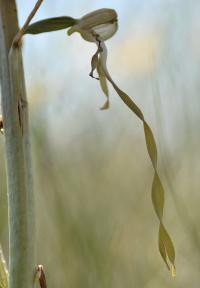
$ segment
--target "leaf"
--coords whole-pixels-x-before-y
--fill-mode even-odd
[[[0,288],[7,288],[8,286],[8,274],[5,261],[1,247],[0,245]]]
[[[38,34],[42,33],[55,31],[65,29],[74,25],[75,23],[76,25],[77,20],[71,17],[65,16],[61,17],[58,17],[45,19],[34,23],[29,25],[24,34]]]

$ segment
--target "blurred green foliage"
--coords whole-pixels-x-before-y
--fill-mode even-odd
[[[1,246],[0,247],[0,287],[3,288],[8,288],[8,274],[6,265],[4,257]]]
[[[177,204],[183,215],[178,215],[176,205],[171,209],[169,203],[174,203],[167,193],[167,210],[172,233],[177,240],[178,258],[178,274],[176,280],[172,280],[162,264],[157,248],[156,230],[157,226],[150,199],[150,185],[152,178],[152,169],[145,156],[145,149],[142,137],[134,137],[132,129],[124,132],[122,127],[113,131],[112,139],[104,136],[110,131],[100,125],[94,115],[90,115],[93,124],[89,126],[87,132],[60,146],[63,137],[67,138],[67,130],[71,128],[67,127],[59,139],[54,139],[53,130],[57,127],[49,126],[48,118],[42,119],[42,108],[37,113],[32,115],[32,141],[35,183],[38,235],[37,239],[38,255],[38,261],[44,265],[46,272],[49,287],[91,287],[95,286],[102,287],[159,287],[162,283],[162,287],[187,287],[183,283],[185,278],[186,283],[197,283],[199,263],[198,259],[199,239],[195,237],[198,223],[190,222],[187,228],[188,215],[188,207],[182,207],[182,197],[178,198]],[[0,238],[7,256],[7,231],[5,173],[4,161],[2,152],[1,157],[1,180],[1,215]],[[179,180],[172,177],[170,181],[176,192],[180,191],[180,183],[187,180]],[[181,171],[173,168],[174,162],[172,161],[167,169],[177,174]],[[1,151],[3,151],[3,138],[1,138]],[[180,159],[181,153],[174,159]],[[198,205],[193,202],[193,209]],[[193,228],[193,233],[188,227]]]

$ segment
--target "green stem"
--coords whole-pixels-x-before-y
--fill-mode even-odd
[[[33,277],[36,263],[35,252],[35,226],[34,203],[34,198],[32,180],[32,171],[30,147],[28,117],[28,110],[25,87],[24,75],[21,51],[21,47],[15,47],[10,49],[13,40],[19,29],[18,27],[17,12],[15,0],[0,0],[0,54],[2,105],[5,139],[7,171],[8,195],[9,227],[9,288],[30,288],[34,286],[33,281]]]

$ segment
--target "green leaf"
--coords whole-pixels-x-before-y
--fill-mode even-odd
[[[65,16],[61,17],[58,17],[46,19],[39,21],[29,25],[24,34],[38,34],[42,33],[55,31],[65,29],[74,25],[75,23],[76,25],[77,20],[71,17]]]
[[[1,247],[0,245],[0,288],[7,288],[8,286],[8,274],[5,261]]]

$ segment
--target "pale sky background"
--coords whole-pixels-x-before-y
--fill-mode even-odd
[[[162,115],[162,126],[163,132],[168,140],[173,142],[173,149],[179,147],[180,143],[174,142],[174,138],[180,139],[185,133],[183,124],[186,120],[193,134],[192,128],[199,117],[199,105],[197,101],[199,90],[199,71],[200,49],[199,37],[200,27],[200,18],[198,12],[200,8],[200,3],[196,0],[189,1],[177,0],[109,1],[56,1],[46,0],[42,5],[33,21],[55,16],[68,15],[77,18],[93,10],[104,7],[114,8],[117,12],[119,17],[119,29],[113,38],[107,41],[108,51],[108,66],[113,77],[120,85],[138,104],[155,130],[159,130],[158,118]],[[101,113],[98,108],[104,103],[104,97],[99,87],[99,83],[88,76],[90,69],[90,60],[96,48],[93,44],[86,42],[77,33],[68,38],[65,30],[57,32],[25,37],[23,50],[28,94],[30,98],[32,112],[36,108],[46,117],[56,123],[56,130],[54,134],[62,132],[64,123],[68,123],[76,128],[68,133],[80,134],[89,125],[90,119],[87,115],[94,114],[96,119],[105,126],[109,121],[113,122],[116,113],[127,123],[126,127],[135,126],[135,133],[143,133],[136,117],[127,112],[126,108],[119,98],[111,88],[111,110]],[[35,1],[26,1],[18,0],[20,26],[24,22]],[[53,117],[59,113],[59,117]]]

